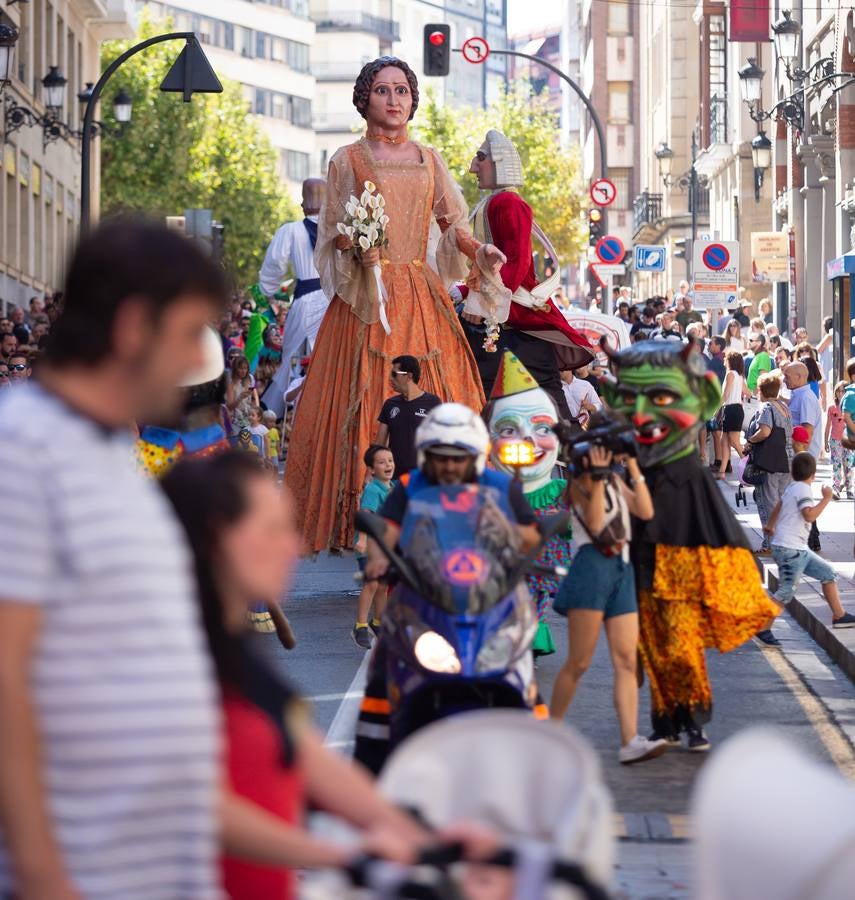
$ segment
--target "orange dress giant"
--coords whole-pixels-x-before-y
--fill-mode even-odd
[[[315,260],[323,288],[332,301],[322,323],[299,403],[287,460],[285,480],[295,499],[307,552],[353,547],[355,515],[366,474],[363,455],[377,431],[380,408],[391,392],[389,381],[392,359],[407,353],[421,362],[421,387],[447,401],[458,401],[479,412],[485,401],[477,368],[445,286],[455,280],[478,281],[482,291],[503,288],[485,268],[481,247],[467,227],[468,209],[440,156],[433,150],[418,144],[422,162],[376,160],[364,139],[338,150],[330,161],[327,196],[320,214]],[[381,250],[382,279],[387,291],[386,312],[391,332],[387,334],[379,320],[379,303],[373,273],[356,259],[353,251],[336,250],[337,224],[344,220],[346,201],[362,192],[365,180],[373,182],[386,201],[388,246]]]

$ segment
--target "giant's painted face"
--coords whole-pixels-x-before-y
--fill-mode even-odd
[[[549,481],[557,459],[559,442],[552,429],[557,422],[556,410],[549,396],[540,388],[497,399],[494,403],[489,425],[491,437],[491,462],[496,468],[509,474],[516,474],[521,479],[524,491],[529,492],[541,487]],[[498,462],[502,445],[514,441],[529,441],[535,446],[535,460],[533,465],[516,469]]]
[[[704,374],[689,374],[683,365],[664,366],[645,361],[637,365],[621,365],[617,374],[617,383],[607,388],[607,400],[614,410],[625,415],[633,424],[638,447],[639,462],[644,468],[672,461],[694,450],[698,433],[708,419],[716,412],[720,398],[720,390],[714,374],[711,379]]]

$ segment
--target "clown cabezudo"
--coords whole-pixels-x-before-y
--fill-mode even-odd
[[[618,381],[603,388],[607,400],[615,411],[625,414],[634,426],[639,458],[656,509],[652,521],[633,523],[632,559],[636,570],[640,627],[640,651],[650,682],[654,736],[677,742],[682,731],[687,733],[689,750],[702,751],[710,747],[702,726],[711,719],[712,693],[705,662],[705,649],[713,647],[724,653],[734,649],[767,625],[780,610],[766,593],[744,532],[724,499],[708,468],[702,465],[697,452],[697,433],[720,405],[720,389],[715,376],[707,372],[702,355],[693,343],[675,346],[664,342],[642,342],[616,353],[602,342]]]

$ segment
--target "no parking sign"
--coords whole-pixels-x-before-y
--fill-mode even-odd
[[[738,295],[739,269],[739,241],[722,241],[710,242],[694,241],[693,249],[694,304],[698,308],[725,308],[734,304]]]

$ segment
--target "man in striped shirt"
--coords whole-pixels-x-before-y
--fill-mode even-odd
[[[0,895],[28,900],[217,898],[217,853],[219,756],[216,690],[197,619],[190,563],[183,536],[156,484],[134,473],[129,425],[135,420],[159,420],[179,407],[178,383],[202,361],[202,329],[221,311],[226,293],[220,272],[192,245],[158,225],[122,221],[104,226],[80,243],[67,276],[64,313],[56,324],[36,381],[4,393],[0,405],[0,469],[4,474],[4,500],[0,528]]]

